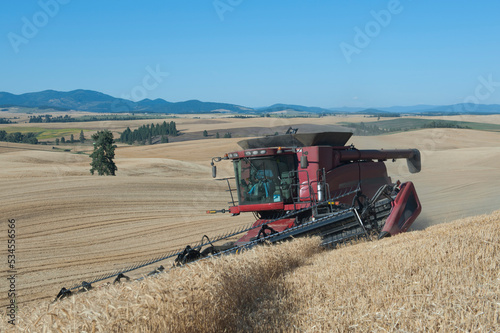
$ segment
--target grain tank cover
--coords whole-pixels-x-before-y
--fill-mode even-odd
[[[243,140],[238,142],[238,145],[244,149],[270,148],[271,147],[295,147],[318,146],[322,145],[327,146],[344,146],[353,134],[352,132],[321,132],[317,133],[301,133],[272,136]]]

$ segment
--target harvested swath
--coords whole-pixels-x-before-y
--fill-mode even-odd
[[[25,306],[18,315],[20,329],[32,332],[44,330],[61,331],[111,332],[115,331],[138,332],[271,332],[288,331],[309,332],[384,331],[393,332],[444,331],[492,332],[500,330],[500,210],[490,214],[439,225],[375,242],[362,243],[332,251],[323,252],[318,249],[318,239],[301,239],[271,247],[260,247],[242,254],[198,263],[141,282],[103,288],[48,306],[49,304]]]

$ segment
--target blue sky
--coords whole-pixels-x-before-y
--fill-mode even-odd
[[[459,0],[428,1],[408,0],[370,1],[338,0],[284,1],[245,0],[161,0],[141,1],[24,0],[20,1],[3,1],[0,5],[0,90],[17,94],[50,89],[66,91],[77,89],[92,89],[117,97],[162,99],[180,101],[192,99],[232,103],[254,107],[280,103],[327,107],[345,106],[362,107],[426,104],[450,104],[475,101],[485,104],[500,104],[500,1],[490,0],[478,2]]]

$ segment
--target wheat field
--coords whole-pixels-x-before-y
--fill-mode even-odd
[[[92,177],[89,172],[90,160],[87,155],[55,150],[49,146],[0,143],[0,245],[7,242],[7,219],[16,219],[17,298],[21,320],[37,306],[52,301],[60,289],[166,253],[199,241],[204,234],[211,237],[254,221],[252,214],[233,217],[226,215],[206,215],[205,210],[227,208],[230,198],[225,183],[211,179],[210,158],[238,149],[237,143],[241,138],[228,139],[209,139],[144,146],[119,147],[116,152],[117,177]],[[410,180],[414,182],[423,207],[422,213],[412,227],[415,235],[430,226],[466,217],[492,212],[500,208],[500,170],[497,165],[500,158],[500,133],[455,129],[427,129],[418,131],[373,137],[354,137],[349,141],[359,149],[419,148],[422,155],[422,173],[409,175],[404,161],[387,162],[389,173],[393,180]],[[309,122],[314,125],[344,121],[364,121],[361,117],[354,119],[326,118],[317,119],[209,119],[206,125],[203,119],[179,119],[178,129],[188,132],[200,132],[209,127],[209,131],[231,128],[286,126],[300,126],[301,122]],[[0,306],[7,303],[6,282],[7,272],[3,268],[0,272]],[[231,163],[218,163],[218,177],[230,176],[233,172]],[[112,125],[117,132],[132,122]],[[295,275],[309,266],[295,264]],[[137,277],[156,268],[148,267],[131,277]],[[86,151],[90,147],[73,145],[74,151]],[[500,118],[488,115],[488,121],[498,122]],[[293,275],[287,275],[287,281],[292,281]],[[471,120],[482,121],[477,116]]]
[[[138,282],[107,286],[52,304],[45,302],[23,308],[17,328],[26,332],[58,331],[67,332],[382,332],[497,332],[500,328],[500,210],[490,214],[460,220],[374,242],[362,242],[331,251],[319,250],[319,240],[314,238],[300,239],[274,246],[262,246],[237,255],[202,261]]]

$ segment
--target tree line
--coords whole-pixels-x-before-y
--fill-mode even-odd
[[[378,135],[390,132],[389,128],[386,130],[382,129],[375,125],[368,125],[363,122],[360,123],[347,123],[348,128],[349,127],[354,128],[354,132],[353,134],[358,136],[369,135]]]
[[[393,128],[380,128],[375,124],[355,123],[347,123],[346,126],[354,129],[354,135],[361,136],[380,135],[394,132],[414,130],[420,129],[431,128],[452,128],[467,129],[471,129],[471,127],[462,125],[456,122],[450,121],[431,121],[420,125],[415,124],[414,126],[405,126]]]
[[[464,126],[454,122],[440,121],[432,121],[432,122],[422,125],[422,128],[453,128],[466,129],[470,129],[472,128],[468,126]]]
[[[31,132],[27,133],[24,134],[19,132],[15,132],[7,134],[5,130],[0,130],[0,141],[3,141],[17,143],[21,143],[38,144],[38,140],[36,137],[36,133]]]
[[[5,118],[0,118],[0,124],[10,124],[13,122],[9,119]]]
[[[69,140],[66,140],[64,136],[60,139],[58,138],[55,139],[55,144],[58,145],[59,145],[59,143],[65,144],[66,143],[72,143],[70,144],[77,142],[75,139],[73,134],[71,134]],[[83,144],[86,140],[82,129],[80,133],[79,139],[78,141]]]
[[[153,138],[161,137],[161,142],[164,143],[168,142],[168,136],[178,136],[178,131],[176,127],[176,123],[172,121],[168,124],[165,120],[162,124],[158,123],[156,125],[152,123],[151,125],[144,125],[132,131],[129,127],[120,135],[120,141],[124,143],[132,144],[135,142],[142,144],[152,144]]]
[[[55,117],[49,114],[44,115],[34,116],[29,116],[29,123],[45,123],[66,122],[72,122],[77,121],[72,117],[68,115],[61,116],[57,116]]]
[[[54,116],[50,114],[44,114],[46,115],[33,116],[29,116],[29,123],[45,123],[68,122],[82,122],[103,121],[126,120],[134,120],[147,119],[152,117],[147,116],[127,115],[107,115],[89,116],[73,117],[69,115],[59,116]],[[0,122],[4,118],[0,118]]]
[[[226,138],[232,138],[232,134],[230,132],[226,132],[228,133],[225,133],[223,137]],[[209,135],[207,130],[204,130],[203,133],[203,137],[208,137]],[[220,136],[219,132],[216,132],[216,138],[220,138]]]

